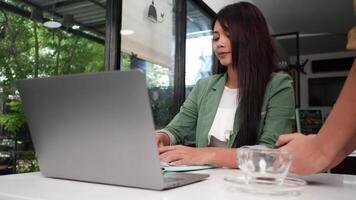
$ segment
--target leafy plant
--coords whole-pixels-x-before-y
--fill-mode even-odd
[[[51,76],[65,74],[93,72],[104,70],[104,46],[61,30],[50,30],[35,22],[10,12],[0,9],[0,104],[6,102],[5,109],[0,110],[0,123],[4,128],[2,141],[12,141],[8,143],[14,144],[8,150],[15,154],[16,172],[19,173],[33,171],[38,171],[38,163],[29,137],[25,119],[24,111],[15,86],[15,82],[20,79]],[[21,6],[19,2],[8,0],[6,2],[17,6]],[[0,145],[6,144],[0,141]],[[24,9],[30,9],[25,6]]]
[[[16,161],[16,172],[18,173],[22,173],[38,171],[40,170],[39,166],[38,161],[34,152],[32,151],[25,151],[27,152],[22,152],[18,155],[18,159]]]
[[[7,114],[0,114],[0,124],[2,124],[3,125],[5,130],[13,136],[17,136],[16,135],[26,122],[22,104],[21,101],[17,100],[13,100],[5,104],[8,107],[9,111]]]

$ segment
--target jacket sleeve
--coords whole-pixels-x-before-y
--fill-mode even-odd
[[[261,120],[265,114],[265,120],[261,123],[263,124],[261,136],[259,140],[259,144],[272,148],[275,148],[275,143],[280,134],[289,133],[292,131],[292,125],[295,118],[295,109],[294,92],[292,84],[292,80],[290,76],[286,74],[277,74],[273,79],[269,88],[268,103],[267,101],[266,111],[261,113]]]
[[[199,80],[181,107],[179,112],[165,128],[159,131],[167,133],[170,136],[171,144],[181,144],[185,145],[194,146],[196,142],[196,127],[198,115],[198,97],[201,90],[201,80]]]

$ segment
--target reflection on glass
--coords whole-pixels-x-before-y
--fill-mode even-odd
[[[213,53],[212,46],[212,39],[211,24],[213,19],[197,5],[193,1],[189,0],[187,3],[187,22],[186,45],[186,72],[185,76],[186,92],[186,96],[187,96],[197,81],[198,80],[204,77],[206,77],[212,74]]]
[[[147,85],[152,108],[155,127],[157,129],[164,127],[172,119],[171,109],[173,102],[173,85],[174,81],[173,52],[174,37],[173,30],[174,19],[173,6],[173,2],[169,0],[149,1],[139,1],[123,0],[122,24],[121,37],[121,70],[126,70],[137,69],[143,71],[146,76]],[[126,34],[129,29],[131,34]]]

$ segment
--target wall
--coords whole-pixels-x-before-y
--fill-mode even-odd
[[[225,6],[236,2],[243,1],[241,0],[203,0],[203,2],[207,4],[210,8],[214,10],[216,13]]]
[[[311,61],[314,60],[330,59],[348,57],[356,56],[356,52],[350,52],[344,51],[346,52],[342,52],[330,53],[320,54],[302,55],[300,58],[301,62],[302,62],[307,59],[309,59],[309,60],[304,69],[305,69],[306,75],[305,75],[301,73],[300,76],[300,99],[301,101],[299,106],[304,107],[308,106],[308,79],[311,78],[332,77],[343,76],[347,76],[348,72],[348,71],[335,72],[321,73],[313,74],[311,71]],[[296,57],[294,56],[290,58],[291,62],[292,63],[296,63]]]
[[[135,33],[131,35],[122,35],[121,50],[128,53],[132,52],[138,55],[138,57],[163,66],[172,66],[172,54],[174,41],[173,32],[173,25],[174,21],[173,16],[173,5],[172,0],[164,0],[154,1],[154,6],[156,7],[158,20],[161,20],[160,12],[164,12],[164,20],[160,23],[153,23],[147,18],[148,14],[148,9],[152,1],[150,0],[141,1],[123,0],[122,25],[122,29],[129,29],[134,31]]]

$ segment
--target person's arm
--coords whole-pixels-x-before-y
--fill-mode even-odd
[[[231,168],[237,168],[236,155],[236,148],[225,148],[211,147],[195,148],[179,145],[173,146],[164,146],[159,148],[160,156],[160,161],[170,163],[174,165],[198,165],[213,164],[219,166]]]
[[[352,153],[356,148],[356,133],[351,140],[350,138],[350,140],[346,146],[338,153],[331,163],[326,169],[327,170],[329,170],[335,167],[341,162],[345,159],[345,157]]]
[[[344,150],[344,154],[347,155],[351,154],[352,152],[356,150],[356,131],[352,139],[350,139],[350,140],[346,146],[345,146]]]
[[[337,164],[346,156],[356,148],[356,108],[355,104],[356,100],[356,60],[355,60],[339,97],[328,118],[317,135],[310,135],[306,136],[301,134],[292,134],[281,136],[276,143],[277,146],[282,146],[281,149],[287,150],[293,154],[294,160],[290,171],[303,175],[306,175],[320,172]]]
[[[328,117],[325,123],[322,127],[317,136],[322,151],[328,155],[333,158],[339,151],[349,152],[348,148],[355,148],[355,143],[348,144],[351,140],[356,134],[356,73],[356,59],[350,71],[347,79],[336,103]]]
[[[181,107],[179,112],[171,121],[166,127],[160,130],[156,134],[156,140],[158,146],[163,146],[179,144],[188,145],[192,145],[195,141],[196,130],[196,126],[198,115],[198,105],[199,97],[201,93],[204,88],[204,84],[206,84],[201,78],[196,84],[191,92]]]
[[[268,109],[263,132],[259,143],[265,146],[273,147],[278,135],[291,130],[291,125],[294,114],[294,100],[292,83],[291,78],[287,75],[279,75],[273,80],[270,93],[269,91]],[[160,158],[162,162],[166,162],[178,165],[184,164],[185,165],[189,165],[214,164],[218,166],[233,168],[237,168],[238,166],[236,154],[237,154],[238,149],[234,148],[220,148],[214,147],[198,148],[194,148],[179,145],[175,146],[160,147]]]

